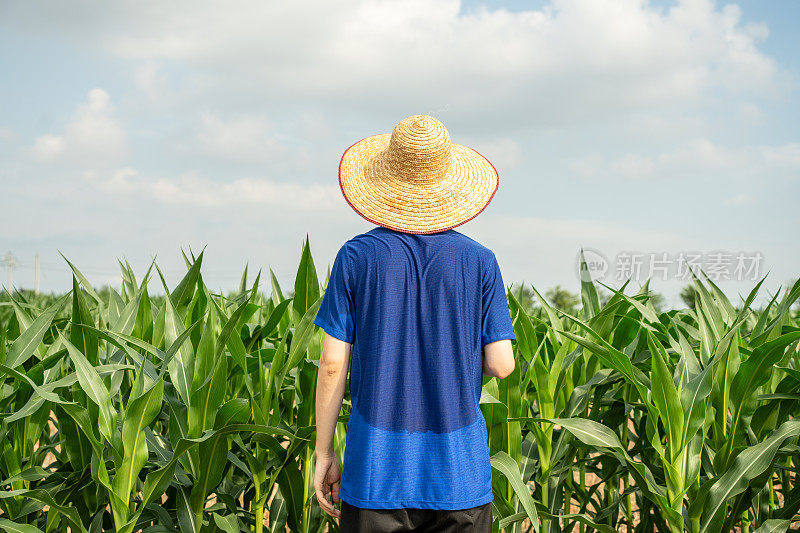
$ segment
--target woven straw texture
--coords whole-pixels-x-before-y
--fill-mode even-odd
[[[339,183],[346,200],[359,215],[378,225],[408,233],[422,234],[439,232],[461,225],[478,215],[490,202],[498,187],[499,177],[493,165],[475,150],[451,142],[448,131],[440,121],[428,115],[413,115],[402,120],[391,133],[379,134],[365,138],[348,148],[342,156],[339,169]]]

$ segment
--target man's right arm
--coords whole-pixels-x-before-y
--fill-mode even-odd
[[[513,372],[515,368],[515,363],[511,341],[508,339],[503,339],[484,345],[483,370],[483,374],[489,376],[501,379],[505,378]]]

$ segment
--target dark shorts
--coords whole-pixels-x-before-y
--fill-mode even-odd
[[[492,502],[473,508],[460,510],[406,509],[366,509],[353,506],[341,499],[341,513],[339,521],[341,533],[383,533],[408,532],[453,533],[457,532],[472,533],[490,533],[492,528]]]

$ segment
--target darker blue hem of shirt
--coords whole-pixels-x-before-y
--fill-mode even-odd
[[[419,509],[450,510],[462,510],[480,506],[493,501],[495,495],[491,491],[482,497],[471,500],[450,502],[444,501],[404,500],[363,500],[350,496],[344,488],[340,488],[339,495],[340,499],[351,505],[362,508],[371,509],[408,509],[412,508]]]
[[[482,339],[482,345],[484,345],[501,340],[507,339],[511,340],[516,341],[517,339],[513,331],[507,331],[501,332],[494,333],[486,337],[486,341]]]

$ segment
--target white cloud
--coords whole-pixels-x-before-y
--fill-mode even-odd
[[[552,220],[512,215],[523,204],[508,196],[494,199],[496,211],[511,217],[495,217],[490,210],[463,229],[498,247],[498,256],[513,267],[508,280],[528,278],[542,288],[567,281],[578,246],[594,246],[608,254],[625,248],[673,251],[766,242],[763,228],[746,222],[732,206],[752,205],[758,212],[771,206],[785,242],[798,217],[788,206],[800,181],[775,181],[774,177],[800,177],[800,143],[789,134],[793,96],[790,76],[761,48],[768,31],[763,24],[747,24],[739,8],[708,0],[676,0],[670,3],[641,0],[551,0],[544,7],[514,12],[489,6],[466,10],[454,0],[361,0],[285,2],[252,0],[171,2],[121,0],[113,3],[13,2],[5,2],[0,27],[65,48],[64,86],[127,71],[114,85],[113,100],[100,88],[70,118],[68,106],[64,127],[36,131],[36,142],[24,141],[34,159],[55,163],[46,173],[35,160],[5,158],[1,177],[20,200],[11,209],[40,211],[50,217],[27,228],[51,239],[50,243],[79,242],[98,257],[125,252],[148,257],[154,249],[175,251],[183,240],[208,242],[229,267],[256,247],[237,228],[279,224],[283,230],[264,237],[260,245],[271,257],[293,257],[302,233],[320,231],[328,243],[371,225],[352,212],[337,189],[336,166],[344,148],[365,135],[386,131],[407,114],[430,113],[444,121],[456,142],[475,148],[519,182],[505,182],[509,195],[518,194],[542,177],[541,197],[587,188],[569,197],[572,211],[597,214],[595,220]],[[640,180],[618,189],[648,199],[624,209],[597,211],[597,194],[617,194],[615,180]],[[21,133],[58,111],[56,100],[45,112],[35,100],[17,99],[25,125],[5,123]],[[689,209],[697,197],[717,198],[705,208],[659,228],[649,216]],[[797,265],[797,249],[783,247],[771,252],[774,265]],[[561,176],[562,157],[586,154],[568,164],[573,176]],[[62,197],[79,189],[68,216]],[[85,181],[74,184],[75,165],[88,172]],[[122,119],[136,145],[129,155]],[[685,198],[689,177],[698,193]],[[745,14],[759,16],[759,10],[745,3]],[[663,186],[671,179],[682,180],[680,188]],[[572,177],[598,180],[586,185]],[[0,145],[12,156],[15,147]]]
[[[301,138],[314,140],[327,139],[335,132],[334,126],[323,113],[318,110],[307,109],[299,112],[297,119],[299,130],[298,134]]]
[[[611,163],[611,171],[628,179],[635,179],[646,178],[652,175],[655,168],[655,164],[652,158],[633,154],[629,154]]]
[[[572,161],[568,164],[569,171],[577,177],[581,179],[590,179],[595,177],[602,171],[604,171],[607,164],[601,155],[597,154],[590,154],[579,159]]]
[[[126,135],[114,116],[114,110],[107,92],[99,87],[89,91],[85,102],[78,107],[60,135],[46,134],[36,139],[30,150],[31,155],[40,160],[66,160],[89,167],[118,159],[126,153]]]
[[[11,128],[0,127],[0,141],[8,143],[15,142],[18,137],[14,130],[10,129]]]
[[[726,176],[739,175],[756,175],[760,177],[787,175],[795,177],[800,176],[800,143],[791,143],[775,146],[754,146],[732,147],[723,146],[705,138],[695,138],[672,150],[652,156],[631,153],[609,160],[597,154],[591,154],[571,162],[568,169],[577,177],[587,179],[612,176],[628,179],[653,178],[662,179],[672,179],[711,172],[723,172]]]
[[[183,91],[187,99],[214,97],[236,110],[269,99],[322,106],[334,102],[345,111],[392,114],[444,109],[474,130],[508,122],[543,127],[609,118],[665,105],[706,102],[705,97],[717,98],[720,91],[734,95],[775,93],[786,87],[783,71],[756,46],[768,35],[764,24],[745,24],[736,5],[715,6],[711,0],[683,0],[667,9],[632,0],[556,0],[541,9],[517,12],[483,7],[465,12],[458,0],[263,2],[248,0],[221,3],[188,1],[180,2],[120,2],[101,10],[91,7],[91,16],[57,16],[67,7],[55,2],[47,24],[40,19],[41,10],[16,3],[13,17],[37,31],[62,31],[93,45],[98,41],[123,58],[187,66]],[[139,86],[152,87],[158,75],[152,65],[139,72]]]
[[[35,143],[31,148],[31,152],[36,158],[44,160],[53,159],[63,154],[65,141],[64,143],[64,137],[47,134],[36,139]]]
[[[771,146],[762,146],[758,148],[760,154],[766,162],[777,167],[787,167],[800,171],[800,143],[795,142],[785,144],[781,146],[769,147]]]
[[[463,144],[476,150],[490,161],[501,174],[504,171],[518,166],[522,161],[522,154],[518,142],[509,138],[498,138],[500,139],[483,140],[460,140],[459,144]]]
[[[621,133],[637,140],[645,137],[654,143],[663,142],[673,142],[677,139],[684,139],[688,131],[696,134],[705,130],[709,124],[707,118],[693,109],[688,109],[681,111],[675,108],[665,108],[653,107],[653,108],[632,113],[626,117],[622,117],[624,128]]]
[[[145,179],[132,167],[126,167],[116,171],[106,178],[94,173],[86,173],[84,177],[86,181],[97,186],[106,193],[128,197],[136,196],[165,204],[177,204],[204,207],[230,207],[254,205],[293,211],[307,211],[311,210],[342,211],[343,200],[338,186],[278,182],[266,179],[241,178],[228,182],[220,182],[200,175],[194,172],[184,173],[174,178]]]
[[[133,75],[133,79],[138,88],[150,99],[155,99],[161,96],[166,90],[167,77],[156,62],[152,61],[147,61],[134,70]]]
[[[749,155],[740,149],[731,149],[718,145],[706,138],[696,138],[688,141],[685,146],[678,147],[675,151],[659,154],[657,161],[661,170],[701,170],[705,169],[716,170],[738,168],[744,164]]]
[[[258,161],[272,158],[286,150],[271,130],[264,119],[253,116],[240,116],[224,119],[214,113],[203,113],[201,117],[201,123],[198,134],[198,139],[205,153],[222,158],[243,161]]]
[[[765,118],[765,114],[759,105],[751,102],[741,102],[738,106],[736,113],[741,120],[748,123],[756,123],[760,122]]]
[[[751,195],[745,194],[740,194],[735,196],[727,198],[724,201],[725,205],[736,206],[741,206],[746,205],[753,204],[755,200]]]

